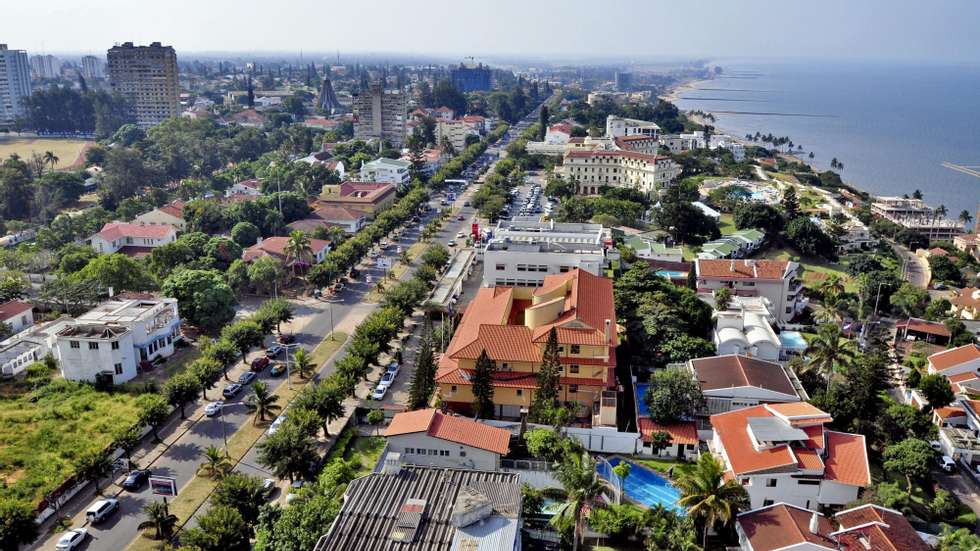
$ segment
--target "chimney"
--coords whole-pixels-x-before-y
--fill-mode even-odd
[[[604,328],[606,340],[607,343],[611,342],[612,335],[611,334],[611,319],[604,319]]]
[[[819,515],[817,512],[813,512],[809,524],[809,530],[812,534],[819,535]]]

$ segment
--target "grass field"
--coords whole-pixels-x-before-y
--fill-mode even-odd
[[[56,488],[75,471],[74,461],[87,452],[103,450],[113,441],[112,435],[134,424],[139,412],[135,396],[128,394],[98,392],[89,386],[63,381],[55,381],[40,392],[37,402],[31,403],[28,394],[0,397],[0,479],[4,480],[0,488],[0,498],[18,497],[37,502],[48,492]]]
[[[785,260],[791,260],[799,263],[804,268],[805,272],[814,272],[819,274],[834,275],[838,276],[845,284],[845,290],[848,292],[857,292],[857,282],[846,273],[844,264],[829,262],[823,259],[803,257],[788,249],[784,248],[766,250],[762,258]],[[808,287],[814,286],[818,281],[815,277],[808,279],[804,273],[804,284]]]
[[[54,168],[62,169],[70,167],[78,158],[88,141],[75,139],[39,138],[0,137],[0,158],[4,159],[15,153],[25,160],[30,159],[33,152],[43,156],[46,151],[52,152],[60,159]]]

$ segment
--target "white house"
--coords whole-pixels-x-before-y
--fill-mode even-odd
[[[723,355],[689,360],[686,367],[698,381],[705,399],[704,410],[698,413],[703,417],[767,403],[799,402],[807,397],[799,382],[788,370],[778,363],[740,355]]]
[[[781,342],[769,323],[772,317],[765,303],[768,302],[762,297],[734,297],[727,310],[715,312],[716,321],[713,336],[717,354],[740,354],[765,360],[775,361],[780,359]]]
[[[600,275],[607,262],[607,250],[611,245],[610,231],[599,224],[542,222],[516,220],[499,222],[483,251],[484,268],[483,287],[506,286],[541,286],[546,275],[570,272],[576,268],[580,268],[594,275]]]
[[[569,123],[563,122],[550,126],[548,129],[545,136],[545,143],[551,145],[563,145],[568,144],[571,137],[572,127]]]
[[[608,115],[606,123],[606,129],[605,136],[609,138],[624,137],[639,135],[647,136],[655,138],[659,138],[660,128],[656,123],[645,121],[620,117],[613,115]]]
[[[781,502],[812,509],[822,506],[840,506],[857,500],[860,489],[872,484],[864,435],[831,431],[824,426],[832,417],[807,402],[788,402],[743,408],[711,416],[710,421],[714,429],[714,436],[709,447],[722,461],[728,471],[748,492],[751,507],[756,508]]]
[[[974,373],[980,370],[980,345],[968,344],[955,348],[946,350],[930,355],[927,359],[928,363],[927,370],[930,375],[938,373],[948,377],[965,373]]]
[[[392,420],[385,433],[388,450],[399,454],[403,462],[418,465],[496,471],[500,466],[500,458],[509,452],[510,431],[495,427],[466,418],[442,413],[435,408],[398,413]]]
[[[653,260],[672,262],[683,262],[683,247],[669,247],[664,243],[659,242],[634,235],[625,237],[623,240],[626,245],[632,248],[638,258]]]
[[[168,204],[137,216],[134,220],[135,223],[142,225],[171,225],[179,231],[184,231],[186,228],[186,221],[183,215],[183,211],[185,204],[183,201],[177,200]]]
[[[123,383],[133,378],[138,374],[141,363],[172,355],[174,351],[174,342],[181,338],[177,300],[172,298],[108,300],[64,326],[56,333],[53,350],[60,363],[63,375],[67,380],[95,382],[99,377],[107,377],[115,384]]]
[[[256,179],[250,179],[238,182],[237,182],[225,190],[225,196],[230,197],[236,195],[241,195],[260,196],[263,194],[261,190],[261,182]]]
[[[289,237],[274,236],[264,239],[260,238],[256,244],[244,250],[242,258],[247,263],[264,256],[270,256],[279,259],[285,265],[291,267],[301,259],[290,258],[286,251],[289,241]],[[318,239],[308,239],[312,256],[310,265],[317,264],[323,261],[326,255],[331,249],[331,245],[329,241]]]
[[[111,222],[104,225],[102,229],[90,238],[90,244],[95,251],[101,254],[111,254],[117,252],[133,256],[143,256],[149,253],[151,249],[176,241],[176,228],[168,224],[136,224],[120,222]]]
[[[43,357],[42,351],[42,347],[36,343],[24,340],[11,344],[0,346],[0,378],[8,379],[16,376],[25,370],[29,365]]]
[[[379,158],[362,165],[359,174],[359,180],[367,182],[376,182],[392,184],[398,186],[408,185],[410,178],[409,170],[411,166],[410,162],[398,159]]]
[[[803,295],[803,284],[798,276],[799,266],[796,262],[781,260],[721,260],[697,259],[695,263],[697,278],[697,293],[702,294],[711,294],[723,287],[729,287],[735,296],[766,297],[778,324],[787,323],[804,310],[808,301]]]
[[[11,327],[12,334],[16,334],[33,325],[34,324],[33,309],[33,304],[16,300],[0,304],[0,323],[4,323]]]

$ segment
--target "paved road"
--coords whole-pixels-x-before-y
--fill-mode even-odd
[[[898,256],[900,262],[905,265],[905,273],[903,279],[920,288],[926,289],[931,278],[931,274],[927,260],[916,255],[903,246],[889,240],[889,243]]]

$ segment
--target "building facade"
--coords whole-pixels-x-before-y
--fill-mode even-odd
[[[112,91],[120,94],[132,103],[138,125],[143,128],[148,128],[180,114],[178,91],[178,75],[177,58],[174,48],[155,42],[147,46],[135,46],[131,41],[109,49],[107,55],[109,81]]]
[[[61,63],[54,55],[47,55],[36,55],[30,57],[31,70],[34,77],[40,79],[53,79],[60,75]]]
[[[777,323],[781,325],[787,323],[804,310],[808,302],[803,295],[803,284],[799,276],[799,266],[796,262],[780,260],[714,260],[696,259],[695,264],[697,279],[697,293],[705,295],[711,295],[720,288],[727,287],[737,296],[752,297],[763,297],[767,299]]]
[[[388,184],[392,184],[396,186],[404,186],[409,184],[410,180],[410,172],[411,162],[399,159],[380,158],[363,164],[360,168],[359,177],[362,182],[372,182]]]
[[[612,245],[610,232],[599,224],[516,221],[499,221],[483,250],[484,268],[483,287],[505,286],[534,287],[541,286],[549,274],[563,274],[579,268],[594,275],[601,275],[604,267],[608,264],[607,251]]]
[[[485,91],[491,89],[492,81],[490,69],[481,64],[476,67],[470,67],[460,64],[460,66],[456,67],[451,70],[451,79],[455,88],[462,92],[466,93],[476,91]]]
[[[31,70],[27,52],[23,50],[10,50],[6,44],[0,44],[0,127],[10,126],[16,119],[24,115],[23,99],[31,95]]]
[[[445,414],[436,409],[424,409],[396,414],[385,433],[388,451],[398,453],[404,463],[437,467],[460,468],[495,471],[500,469],[500,457],[509,453],[509,442],[511,435],[509,431],[466,418]]]
[[[563,165],[561,169],[562,177],[577,183],[577,193],[581,195],[597,195],[603,186],[631,188],[647,193],[652,193],[664,188],[680,175],[681,167],[668,157],[632,151],[571,149],[565,152]]]
[[[105,77],[105,62],[101,59],[95,56],[88,55],[81,58],[82,76],[87,79],[101,79]]]
[[[110,254],[118,252],[132,256],[141,256],[149,253],[151,249],[176,241],[176,228],[168,224],[138,224],[119,222],[109,222],[101,230],[90,239],[90,245],[98,254]]]
[[[353,106],[355,118],[354,127],[355,138],[362,139],[377,139],[389,141],[394,147],[400,147],[404,142],[406,134],[407,110],[407,97],[401,90],[384,90],[382,83],[372,83],[367,91],[362,91],[355,96]]]

